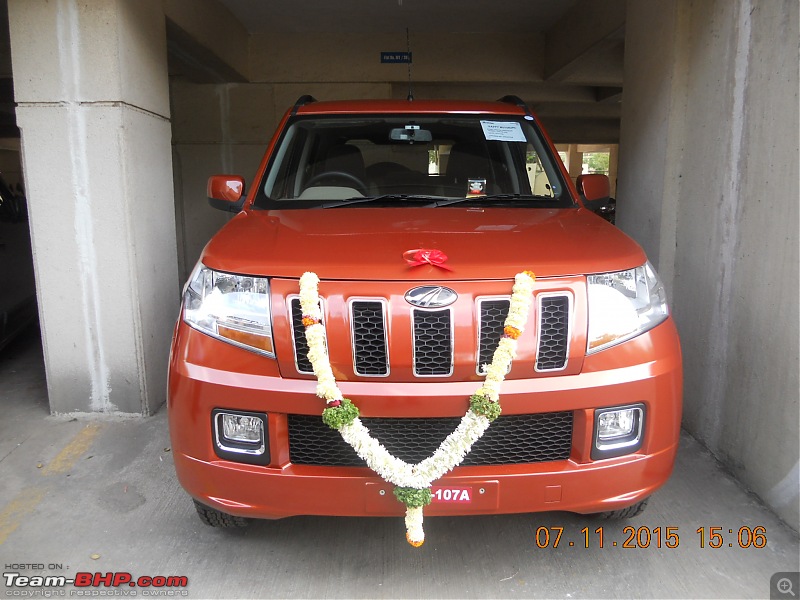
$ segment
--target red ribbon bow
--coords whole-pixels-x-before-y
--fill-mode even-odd
[[[453,269],[444,263],[448,260],[448,256],[438,249],[415,249],[404,252],[403,257],[405,261],[412,267],[428,264],[450,271]]]

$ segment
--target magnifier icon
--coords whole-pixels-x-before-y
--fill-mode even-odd
[[[779,592],[783,594],[789,594],[793,597],[796,597],[796,595],[793,591],[793,585],[791,580],[787,578],[782,578],[777,581],[776,586]]]

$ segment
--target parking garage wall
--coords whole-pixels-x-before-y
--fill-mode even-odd
[[[655,0],[628,4],[618,212],[618,224],[642,243],[672,290],[672,305],[681,335],[685,368],[684,426],[796,531],[800,527],[798,411],[798,209],[798,5],[796,1],[751,0],[699,2]]]

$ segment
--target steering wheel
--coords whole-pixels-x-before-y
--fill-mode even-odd
[[[361,179],[349,173],[342,171],[325,171],[314,176],[308,180],[304,188],[307,189],[326,179],[337,179],[344,180],[353,187],[363,195],[366,195],[367,191],[367,186]]]

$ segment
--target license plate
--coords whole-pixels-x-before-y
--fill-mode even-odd
[[[468,504],[472,503],[473,496],[474,492],[472,486],[457,487],[449,486],[445,487],[439,486],[433,486],[431,489],[433,503],[455,503]]]

